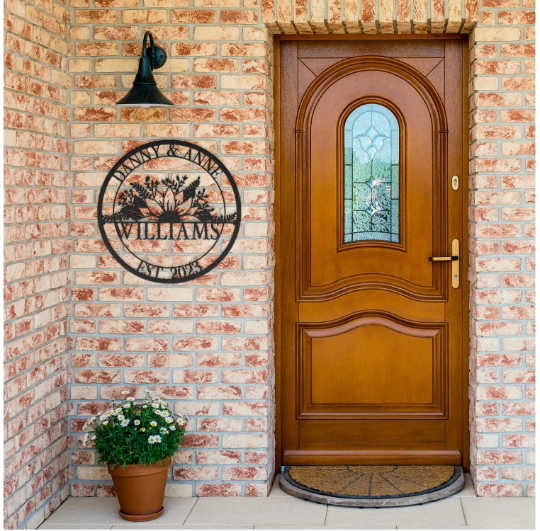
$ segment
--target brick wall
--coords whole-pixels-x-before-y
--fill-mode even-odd
[[[67,204],[71,176],[68,170],[67,92],[71,81],[66,72],[69,47],[67,40],[68,12],[63,4],[54,0],[33,2],[8,0],[5,6],[4,70],[5,82],[4,140],[5,144],[4,175],[5,194],[4,273],[5,288],[4,427],[5,474],[4,493],[4,528],[36,527],[68,496],[67,477],[68,352],[67,317],[69,312],[67,258],[70,247],[68,236],[69,208]]]
[[[106,402],[126,389],[141,397],[146,386],[191,417],[184,447],[175,458],[167,494],[177,496],[266,496],[273,471],[273,378],[272,297],[273,229],[272,36],[259,22],[259,8],[255,0],[153,0],[94,1],[92,6],[85,0],[73,2],[71,32],[73,55],[68,64],[73,86],[70,97],[73,187],[71,192],[73,252],[70,257],[73,312],[69,327],[73,340],[71,397],[76,415],[86,417],[104,408]],[[243,219],[240,235],[230,254],[215,270],[197,280],[176,286],[148,283],[123,270],[107,252],[99,234],[96,218],[97,197],[106,173],[122,154],[144,141],[164,138],[189,139],[217,154],[233,174],[241,194]],[[130,89],[140,54],[143,34],[148,28],[168,55],[167,64],[154,74],[165,95],[176,104],[171,108],[120,108],[114,104]],[[81,449],[81,420],[73,418],[69,427],[76,443],[70,457],[74,475],[70,493],[75,496],[111,495],[112,483],[106,469],[96,466],[94,452]]]
[[[472,472],[478,496],[531,496],[534,491],[534,384],[535,380],[534,329],[534,177],[534,25],[535,19],[534,2],[530,0],[482,0],[479,25],[470,36],[470,210],[470,270],[471,294],[470,411]]]

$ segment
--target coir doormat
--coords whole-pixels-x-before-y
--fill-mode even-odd
[[[439,465],[340,465],[338,466],[296,466],[286,467],[280,482],[281,488],[289,494],[316,502],[337,505],[365,507],[382,507],[412,505],[425,503],[446,497],[462,489],[464,485],[462,466]]]

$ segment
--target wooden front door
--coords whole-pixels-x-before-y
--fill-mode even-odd
[[[282,464],[461,464],[464,440],[463,355],[463,307],[467,249],[463,237],[463,195],[468,187],[462,164],[463,134],[462,42],[457,40],[287,40],[280,42],[280,130],[279,245]],[[459,259],[436,261],[431,259],[453,256]]]

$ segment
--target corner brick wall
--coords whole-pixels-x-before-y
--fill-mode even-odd
[[[471,469],[478,496],[532,496],[534,492],[535,403],[534,291],[535,248],[534,229],[535,178],[534,173],[534,97],[535,13],[533,0],[481,0],[479,25],[470,36],[470,185],[469,234],[471,298],[470,390]]]
[[[73,86],[70,97],[73,187],[71,192],[73,252],[70,257],[73,312],[69,328],[73,340],[71,397],[77,417],[70,420],[70,431],[73,435],[71,496],[113,495],[109,473],[95,463],[95,453],[81,448],[83,418],[96,413],[125,389],[142,398],[145,386],[174,404],[175,410],[191,416],[184,447],[175,456],[167,496],[266,496],[273,476],[274,445],[273,282],[273,224],[272,35],[260,22],[257,0],[96,0],[72,0],[71,36],[73,52],[68,64]],[[233,174],[240,191],[243,206],[241,232],[230,254],[215,270],[195,281],[167,286],[143,281],[121,268],[108,253],[100,237],[96,219],[97,196],[107,172],[121,155],[143,142],[163,138],[188,139],[218,155]],[[131,86],[141,52],[142,37],[150,28],[158,44],[166,49],[168,60],[163,68],[155,71],[156,81],[176,107],[120,108],[115,104]]]
[[[69,51],[67,36],[68,11],[65,5],[54,0],[32,2],[9,0],[5,3],[4,64],[4,140],[5,146],[4,169],[4,299],[5,303],[4,344],[4,528],[37,527],[68,495],[67,477],[68,353],[67,318],[69,311],[67,257],[70,247],[68,236],[68,196],[71,179],[68,167],[69,147],[67,125],[68,118],[67,95],[71,80],[67,73],[67,58]]]

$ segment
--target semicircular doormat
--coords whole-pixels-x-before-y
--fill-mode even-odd
[[[386,507],[422,504],[449,496],[461,490],[464,485],[463,471],[461,466],[443,465],[337,465],[333,466],[286,466],[280,482],[281,488],[289,494],[312,501],[334,505],[366,507]]]

